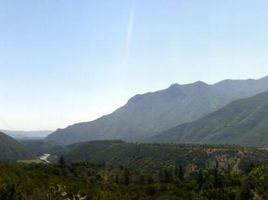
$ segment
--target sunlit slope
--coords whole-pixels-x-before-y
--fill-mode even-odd
[[[221,109],[208,115],[203,118],[191,123],[183,124],[162,133],[152,138],[150,141],[157,142],[194,143],[201,143],[216,144],[220,143],[235,144],[249,145],[264,146],[268,146],[268,92],[249,98],[235,101]]]

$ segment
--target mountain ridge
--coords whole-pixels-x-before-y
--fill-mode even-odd
[[[150,92],[133,96],[126,104],[110,114],[99,118],[93,121],[80,123],[69,126],[64,129],[59,129],[55,132],[49,135],[46,139],[50,141],[57,142],[64,145],[80,142],[95,140],[99,140],[120,139],[128,141],[139,141],[155,135],[178,125],[196,120],[211,112],[218,110],[232,101],[237,99],[249,97],[268,90],[268,76],[257,80],[226,80],[210,85],[200,81],[185,85],[173,84],[168,88],[154,92]]]

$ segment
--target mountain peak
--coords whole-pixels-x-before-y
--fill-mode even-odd
[[[175,83],[171,85],[168,87],[168,89],[173,88],[177,88],[181,85],[177,83]]]
[[[199,80],[200,81],[197,81],[191,84],[192,85],[203,85],[207,86],[208,84],[204,82]]]
[[[175,83],[171,85],[170,85],[168,89],[178,88],[184,86],[188,86],[199,85],[208,86],[208,84],[204,82],[199,80],[199,81],[194,82],[192,83],[181,85],[177,83]]]
[[[134,96],[128,100],[128,103],[134,103],[142,99],[142,95],[140,94],[138,94]]]

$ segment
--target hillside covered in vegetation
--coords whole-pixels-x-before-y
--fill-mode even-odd
[[[245,99],[234,101],[223,108],[191,123],[187,123],[168,130],[152,138],[147,140],[151,142],[172,143],[184,143],[219,144],[236,144],[245,145],[266,147],[268,143],[268,93],[267,92]]]
[[[261,163],[264,164],[268,163],[268,151],[262,149],[242,147],[243,146],[227,145],[192,145],[170,144],[141,144],[125,143],[121,141],[93,141],[91,142],[77,144],[69,146],[67,151],[64,156],[67,162],[70,163],[82,161],[86,161],[115,166],[123,166],[134,170],[138,169],[144,171],[156,171],[163,167],[169,167],[182,166],[186,169],[186,173],[191,173],[196,171],[196,169],[204,169],[215,165],[215,161],[216,159],[221,169],[228,169],[234,172],[238,172],[247,168],[253,164],[256,165]]]
[[[120,139],[131,142],[136,141],[140,141],[146,138],[150,137],[181,124],[199,119],[205,115],[221,108],[227,104],[235,100],[252,96],[268,90],[268,77],[256,80],[227,80],[211,85],[205,83],[200,81],[190,84],[183,85],[175,84],[166,89],[135,96],[130,99],[127,104],[110,114],[93,121],[75,124],[63,129],[59,129],[47,137],[47,140],[59,143],[65,145],[81,142],[96,140],[113,139]]]
[[[1,132],[0,133],[0,160],[11,160],[15,161],[15,160],[28,158],[32,156],[32,152],[20,143],[12,138]]]

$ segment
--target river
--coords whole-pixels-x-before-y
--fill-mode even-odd
[[[52,163],[47,159],[49,158],[51,154],[45,154],[39,157],[40,160],[45,162],[46,163]]]

